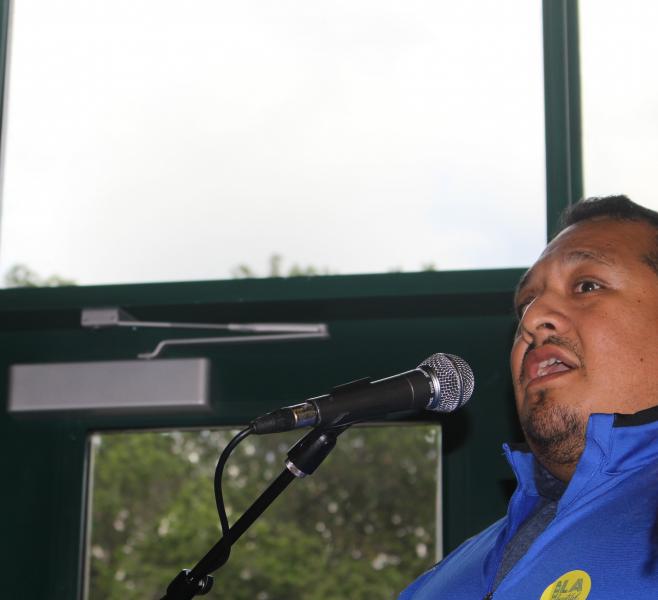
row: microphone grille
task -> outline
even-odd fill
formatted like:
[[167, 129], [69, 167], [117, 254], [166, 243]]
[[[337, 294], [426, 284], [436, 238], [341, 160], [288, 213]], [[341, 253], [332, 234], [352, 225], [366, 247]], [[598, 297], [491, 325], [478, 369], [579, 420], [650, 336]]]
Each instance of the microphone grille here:
[[432, 402], [428, 409], [438, 412], [451, 412], [463, 406], [470, 398], [474, 389], [474, 376], [471, 368], [467, 362], [458, 356], [448, 354], [438, 353], [431, 356], [421, 363], [418, 368], [422, 369], [429, 373], [438, 385]]

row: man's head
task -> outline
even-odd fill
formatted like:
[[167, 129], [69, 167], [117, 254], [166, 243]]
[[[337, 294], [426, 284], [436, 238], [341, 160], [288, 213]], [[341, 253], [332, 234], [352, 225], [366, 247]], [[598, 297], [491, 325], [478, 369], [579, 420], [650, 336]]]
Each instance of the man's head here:
[[584, 201], [574, 206], [563, 218], [563, 227], [519, 283], [515, 300], [520, 322], [510, 357], [518, 414], [528, 443], [539, 460], [558, 477], [568, 481], [583, 450], [587, 420], [592, 413], [632, 413], [658, 404], [658, 214], [637, 205], [622, 196]]

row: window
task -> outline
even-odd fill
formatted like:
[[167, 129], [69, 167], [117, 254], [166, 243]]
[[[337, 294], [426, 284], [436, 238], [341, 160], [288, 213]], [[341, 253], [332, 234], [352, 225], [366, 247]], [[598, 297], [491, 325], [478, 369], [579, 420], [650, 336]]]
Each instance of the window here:
[[19, 266], [82, 284], [217, 279], [248, 275], [381, 272], [525, 266], [537, 256], [545, 236], [543, 97], [540, 3], [523, 0], [446, 2], [395, 0], [328, 3], [201, 0], [182, 7], [174, 0], [130, 2], [32, 0], [13, 3], [6, 106], [1, 267], [4, 273]]
[[638, 0], [622, 3], [611, 0], [580, 0], [582, 75], [584, 175], [585, 194], [589, 196], [599, 195], [626, 194], [634, 201], [654, 209], [658, 209], [658, 198], [655, 191], [655, 167], [658, 161], [658, 83], [652, 75], [655, 57], [658, 53], [658, 42], [653, 27], [658, 17], [658, 5], [650, 0]]
[[[222, 598], [246, 600], [284, 598], [317, 599], [339, 597], [355, 599], [393, 598], [418, 574], [436, 562], [441, 542], [439, 498], [441, 430], [436, 426], [356, 427], [341, 435], [334, 451], [311, 477], [295, 480], [233, 547], [228, 566], [215, 573]], [[87, 599], [92, 600], [120, 599], [125, 600], [160, 597], [171, 579], [183, 568], [192, 568], [220, 536], [211, 482], [217, 457], [235, 432], [223, 430], [189, 432], [96, 434], [92, 437], [93, 458], [91, 536], [88, 551]], [[282, 470], [287, 450], [303, 433], [248, 437], [236, 450], [225, 468], [224, 492], [232, 524]]]

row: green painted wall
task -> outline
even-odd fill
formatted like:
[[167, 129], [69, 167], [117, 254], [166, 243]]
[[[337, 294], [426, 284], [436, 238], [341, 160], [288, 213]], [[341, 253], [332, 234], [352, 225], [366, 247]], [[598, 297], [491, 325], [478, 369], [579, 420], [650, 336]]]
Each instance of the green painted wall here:
[[[452, 415], [436, 417], [444, 424], [444, 518], [446, 549], [450, 549], [504, 513], [510, 475], [499, 447], [504, 440], [518, 439], [508, 374], [507, 358], [514, 326], [511, 307], [511, 291], [521, 271], [499, 271], [408, 274], [78, 288], [7, 290], [0, 292], [0, 363], [2, 403], [6, 403], [7, 371], [10, 364], [89, 360], [129, 359], [153, 347], [161, 337], [189, 336], [189, 332], [120, 329], [89, 331], [78, 325], [82, 306], [120, 305], [140, 319], [201, 322], [296, 321], [327, 322], [331, 340], [170, 349], [164, 356], [207, 356], [211, 361], [212, 414], [204, 415], [93, 414], [19, 417], [0, 412], [2, 472], [7, 474], [7, 492], [0, 497], [0, 514], [5, 515], [2, 536], [2, 563], [13, 576], [5, 586], [6, 597], [71, 600], [80, 590], [88, 433], [104, 429], [227, 425], [240, 424], [268, 410], [328, 391], [332, 386], [364, 376], [383, 377], [411, 368], [436, 351], [452, 352], [467, 359], [476, 374], [476, 392], [467, 408]], [[30, 582], [30, 594], [23, 592], [25, 582]]]

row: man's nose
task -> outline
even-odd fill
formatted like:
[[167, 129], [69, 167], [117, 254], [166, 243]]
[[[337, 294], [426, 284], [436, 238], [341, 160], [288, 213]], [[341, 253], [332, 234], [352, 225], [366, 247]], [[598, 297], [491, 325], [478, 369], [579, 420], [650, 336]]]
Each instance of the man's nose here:
[[556, 293], [546, 292], [537, 297], [528, 305], [523, 314], [520, 323], [520, 327], [522, 334], [527, 341], [540, 346], [544, 338], [555, 335], [561, 335], [567, 332], [571, 325], [563, 300]]

